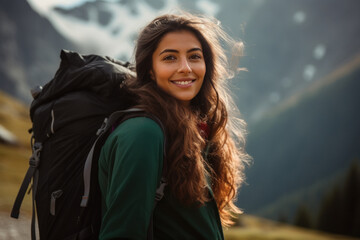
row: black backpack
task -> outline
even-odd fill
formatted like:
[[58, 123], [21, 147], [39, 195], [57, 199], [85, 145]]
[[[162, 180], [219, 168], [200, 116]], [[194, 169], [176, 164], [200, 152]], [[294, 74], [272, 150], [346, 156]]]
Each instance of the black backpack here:
[[[159, 120], [138, 109], [130, 108], [134, 103], [133, 96], [121, 87], [125, 80], [135, 75], [128, 63], [124, 63], [111, 58], [94, 55], [82, 55], [75, 52], [62, 50], [60, 55], [61, 61], [60, 66], [53, 79], [42, 88], [32, 92], [34, 99], [30, 108], [30, 116], [33, 124], [31, 129], [32, 137], [32, 155], [29, 162], [29, 167], [14, 204], [11, 214], [12, 218], [18, 218], [21, 204], [28, 187], [32, 178], [33, 212], [31, 227], [32, 239], [36, 239], [35, 228], [35, 206], [38, 220], [40, 239], [80, 239], [97, 239], [101, 222], [101, 196], [97, 176], [97, 162], [101, 148], [112, 129], [126, 119], [139, 116], [146, 116], [154, 120], [164, 129]], [[163, 177], [156, 192], [154, 206], [162, 197], [166, 183]], [[151, 218], [148, 233], [148, 239], [152, 239], [153, 222]], [[163, 166], [163, 175], [167, 167]]]

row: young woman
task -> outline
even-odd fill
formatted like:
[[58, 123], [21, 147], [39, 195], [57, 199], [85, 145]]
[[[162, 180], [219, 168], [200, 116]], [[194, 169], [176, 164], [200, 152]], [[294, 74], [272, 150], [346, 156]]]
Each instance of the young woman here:
[[[244, 150], [243, 121], [238, 118], [229, 118], [228, 113], [231, 101], [229, 93], [225, 88], [225, 80], [229, 77], [228, 64], [220, 41], [230, 40], [217, 23], [209, 19], [188, 14], [159, 16], [143, 29], [138, 38], [135, 56], [137, 78], [128, 81], [125, 87], [136, 97], [136, 107], [159, 119], [164, 127], [164, 132], [156, 122], [146, 117], [139, 117], [128, 119], [118, 126], [109, 137], [102, 149], [99, 164], [99, 181], [103, 199], [102, 220], [100, 239], [146, 239], [151, 219], [153, 219], [153, 231], [154, 239], [223, 239], [222, 225], [227, 226], [231, 221], [231, 214], [240, 212], [233, 202], [243, 178], [244, 163], [249, 159]], [[165, 176], [167, 181], [164, 197], [154, 206], [155, 193], [163, 173], [163, 166], [166, 166]], [[166, 154], [164, 159], [164, 144]]]

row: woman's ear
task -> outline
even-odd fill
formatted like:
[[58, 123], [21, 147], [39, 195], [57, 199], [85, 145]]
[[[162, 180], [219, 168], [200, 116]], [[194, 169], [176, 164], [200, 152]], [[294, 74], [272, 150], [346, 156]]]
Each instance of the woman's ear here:
[[150, 70], [149, 74], [152, 81], [153, 79], [155, 82], [155, 79], [153, 71], [154, 70]]

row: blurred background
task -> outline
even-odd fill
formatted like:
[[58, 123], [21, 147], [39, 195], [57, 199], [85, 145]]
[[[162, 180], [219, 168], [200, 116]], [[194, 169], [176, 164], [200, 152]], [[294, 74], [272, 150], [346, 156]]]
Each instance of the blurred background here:
[[173, 12], [180, 8], [195, 13], [216, 17], [231, 36], [245, 43], [245, 56], [241, 58], [239, 67], [244, 67], [248, 71], [239, 73], [229, 84], [243, 117], [248, 123], [248, 135], [247, 150], [253, 158], [253, 163], [246, 169], [247, 181], [240, 191], [237, 204], [246, 214], [236, 219], [237, 226], [226, 231], [226, 239], [349, 239], [344, 235], [360, 238], [360, 36], [360, 2], [356, 0], [135, 0], [46, 0], [0, 0], [0, 217], [0, 239], [27, 239], [29, 230], [30, 196], [25, 199], [22, 221], [27, 224], [20, 224], [8, 218], [10, 209], [28, 165], [30, 136], [26, 130], [31, 127], [28, 111], [31, 100], [30, 89], [37, 85], [43, 85], [51, 79], [59, 65], [59, 54], [61, 49], [67, 49], [87, 54], [95, 53], [129, 61], [133, 59], [132, 50], [139, 31], [145, 24], [159, 14]]

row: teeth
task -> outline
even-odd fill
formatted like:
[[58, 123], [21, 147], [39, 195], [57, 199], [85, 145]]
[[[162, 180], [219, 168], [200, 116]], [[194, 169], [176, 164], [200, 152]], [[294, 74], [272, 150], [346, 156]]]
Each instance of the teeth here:
[[181, 85], [186, 85], [191, 83], [193, 81], [175, 81], [174, 83]]

